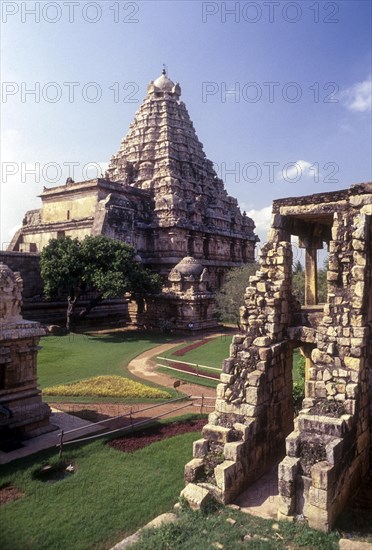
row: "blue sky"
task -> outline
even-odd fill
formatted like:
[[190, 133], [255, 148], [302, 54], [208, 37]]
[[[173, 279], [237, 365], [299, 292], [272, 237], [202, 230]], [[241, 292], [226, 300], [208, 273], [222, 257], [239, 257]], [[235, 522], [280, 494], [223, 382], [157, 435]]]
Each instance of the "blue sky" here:
[[[208, 158], [213, 161], [228, 190], [256, 221], [258, 232], [264, 242], [270, 217], [272, 199], [346, 188], [353, 183], [371, 180], [371, 1], [272, 1], [238, 2], [168, 1], [38, 2], [2, 1], [2, 124], [1, 242], [4, 249], [27, 210], [39, 207], [41, 188], [66, 182], [69, 163], [76, 163], [73, 175], [75, 182], [97, 174], [97, 168], [87, 163], [99, 163], [103, 172], [112, 154], [116, 151], [145, 95], [148, 82], [158, 77], [165, 62], [170, 77], [181, 84], [182, 96]], [[26, 91], [36, 89], [38, 95]]]

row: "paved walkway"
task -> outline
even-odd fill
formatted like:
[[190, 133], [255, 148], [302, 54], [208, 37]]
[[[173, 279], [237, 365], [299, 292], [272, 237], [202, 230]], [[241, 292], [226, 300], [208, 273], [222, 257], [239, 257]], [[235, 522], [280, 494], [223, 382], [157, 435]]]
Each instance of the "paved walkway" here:
[[50, 420], [52, 431], [22, 442], [22, 447], [13, 451], [6, 453], [0, 451], [0, 464], [5, 464], [12, 461], [38, 452], [48, 448], [55, 447], [59, 444], [61, 431], [67, 431], [80, 428], [77, 432], [65, 436], [63, 440], [67, 441], [82, 436], [98, 432], [101, 428], [97, 427], [92, 423], [77, 417], [65, 413], [59, 410], [52, 408], [52, 414]]
[[[187, 339], [176, 343], [164, 344], [146, 351], [134, 358], [128, 365], [128, 370], [136, 376], [146, 381], [149, 381], [169, 388], [174, 387], [175, 378], [167, 375], [156, 370], [156, 362], [152, 358], [160, 356], [165, 352], [177, 345], [184, 343], [187, 344]], [[216, 397], [216, 392], [215, 388], [211, 388], [190, 383], [182, 383], [180, 390], [184, 393], [193, 396], [201, 396], [202, 394], [206, 397]], [[213, 338], [222, 334], [216, 334], [210, 337]]]
[[272, 469], [259, 479], [238, 497], [238, 499], [234, 503], [239, 506], [242, 512], [248, 513], [252, 515], [267, 519], [277, 519], [278, 507], [278, 465], [275, 465]]

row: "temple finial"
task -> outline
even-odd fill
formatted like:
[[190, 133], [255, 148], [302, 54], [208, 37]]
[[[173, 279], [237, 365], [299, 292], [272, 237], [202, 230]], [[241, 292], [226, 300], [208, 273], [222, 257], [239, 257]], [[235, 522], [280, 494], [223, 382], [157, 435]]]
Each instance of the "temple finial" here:
[[166, 66], [163, 62], [163, 65], [162, 74], [165, 75], [167, 74], [166, 67]]

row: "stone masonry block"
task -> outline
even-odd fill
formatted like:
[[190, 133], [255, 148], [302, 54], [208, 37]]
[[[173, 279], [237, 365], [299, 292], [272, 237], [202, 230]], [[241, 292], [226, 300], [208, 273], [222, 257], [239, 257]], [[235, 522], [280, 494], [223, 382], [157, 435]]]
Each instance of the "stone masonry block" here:
[[299, 435], [300, 437], [300, 432], [296, 431], [293, 431], [287, 436], [286, 441], [286, 452], [289, 457], [297, 457], [298, 455], [299, 446], [300, 440]]
[[289, 516], [293, 514], [295, 510], [294, 511], [295, 506], [295, 502], [293, 497], [288, 497], [280, 495], [279, 495], [277, 500], [278, 504], [278, 514], [280, 514], [285, 516]]
[[232, 430], [228, 428], [220, 426], [216, 426], [207, 424], [204, 427], [202, 431], [203, 437], [208, 440], [222, 443], [226, 443], [230, 441], [232, 436], [231, 434]]
[[221, 465], [216, 466], [214, 471], [215, 473], [216, 484], [218, 488], [219, 488], [223, 491], [227, 491], [232, 488], [237, 481], [236, 478], [236, 463], [230, 460], [225, 460]]
[[362, 363], [362, 359], [360, 358], [348, 357], [344, 357], [344, 361], [345, 367], [356, 371], [360, 370]]
[[224, 447], [224, 455], [226, 460], [229, 460], [234, 462], [238, 462], [241, 458], [244, 452], [245, 447], [246, 449], [246, 444], [243, 444], [245, 443], [240, 441], [238, 442], [230, 442], [225, 444]]
[[252, 438], [255, 433], [256, 423], [256, 421], [252, 419], [252, 420], [248, 421], [247, 420], [245, 424], [237, 423], [233, 424], [234, 429], [242, 433], [243, 435], [243, 439], [244, 441], [249, 439]]
[[196, 458], [201, 458], [205, 456], [209, 451], [209, 441], [206, 439], [199, 439], [193, 443], [193, 457]]
[[299, 458], [286, 456], [279, 464], [278, 471], [278, 478], [285, 481], [294, 480], [296, 475], [300, 459]]
[[189, 483], [181, 492], [181, 497], [185, 498], [191, 508], [195, 510], [202, 510], [212, 501], [212, 497], [208, 490], [193, 483]]
[[313, 505], [308, 504], [307, 509], [307, 518], [309, 527], [325, 532], [328, 532], [330, 528], [329, 521], [329, 516], [328, 511]]
[[231, 383], [233, 379], [233, 375], [222, 373], [220, 375], [220, 379], [221, 383], [225, 384], [229, 384]]
[[201, 458], [194, 458], [185, 465], [184, 477], [186, 482], [193, 482], [198, 480], [198, 478], [204, 470], [203, 463], [203, 459]]
[[337, 418], [333, 418], [324, 416], [308, 415], [300, 415], [298, 422], [299, 431], [304, 432], [311, 432], [320, 434], [325, 435], [340, 437], [346, 433], [347, 429], [347, 425], [343, 419]]
[[315, 489], [326, 491], [331, 487], [334, 482], [334, 466], [325, 461], [314, 464], [311, 468], [311, 474], [312, 484]]
[[265, 347], [269, 346], [272, 342], [271, 338], [267, 337], [269, 336], [266, 336], [262, 337], [258, 337], [253, 341], [253, 345], [257, 346], [258, 347]]

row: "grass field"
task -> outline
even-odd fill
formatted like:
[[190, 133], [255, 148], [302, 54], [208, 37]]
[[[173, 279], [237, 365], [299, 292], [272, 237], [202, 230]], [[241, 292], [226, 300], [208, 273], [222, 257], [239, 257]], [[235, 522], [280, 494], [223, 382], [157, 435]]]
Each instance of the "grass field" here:
[[[144, 382], [128, 372], [127, 365], [132, 359], [141, 353], [155, 346], [172, 341], [175, 337], [134, 331], [124, 331], [95, 335], [73, 334], [60, 337], [47, 336], [41, 339], [42, 348], [38, 356], [38, 383], [41, 389], [68, 383], [77, 382], [101, 375], [119, 375], [137, 381]], [[73, 398], [69, 397], [67, 401], [79, 400], [89, 402], [89, 397]], [[159, 387], [151, 383], [146, 384], [152, 387]], [[45, 395], [45, 399], [50, 401], [49, 397]], [[59, 396], [59, 400], [63, 400], [63, 396]]]
[[34, 474], [44, 465], [58, 463], [58, 455], [55, 449], [2, 466], [0, 477], [0, 487], [10, 483], [24, 493], [23, 497], [0, 507], [1, 539], [1, 550], [60, 550], [71, 549], [75, 550], [108, 549], [125, 536], [133, 532], [159, 514], [171, 509], [184, 485], [183, 478], [184, 465], [192, 456], [192, 442], [200, 436], [197, 431], [157, 442], [133, 453], [123, 453], [110, 448], [101, 440], [82, 446], [66, 446], [64, 460], [75, 465], [76, 473], [56, 483], [46, 483], [34, 478]]
[[179, 522], [161, 527], [156, 530], [148, 530], [144, 531], [140, 541], [130, 548], [134, 550], [209, 550], [217, 548], [224, 548], [230, 550], [250, 549], [259, 550], [338, 550], [338, 544], [339, 536], [337, 532], [326, 534], [309, 528], [303, 523], [278, 522], [259, 518], [228, 508], [223, 508], [213, 513], [203, 513], [184, 510], [181, 515]]

